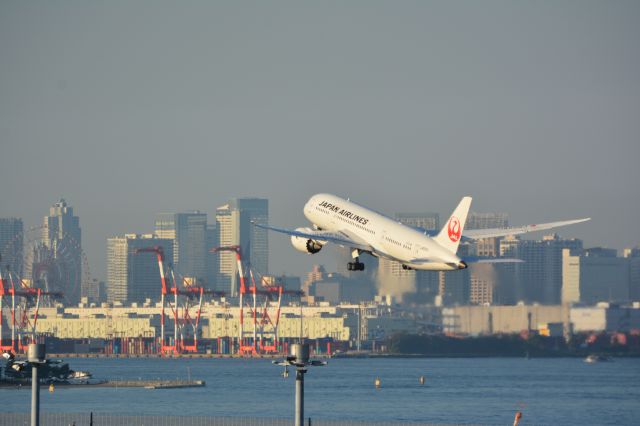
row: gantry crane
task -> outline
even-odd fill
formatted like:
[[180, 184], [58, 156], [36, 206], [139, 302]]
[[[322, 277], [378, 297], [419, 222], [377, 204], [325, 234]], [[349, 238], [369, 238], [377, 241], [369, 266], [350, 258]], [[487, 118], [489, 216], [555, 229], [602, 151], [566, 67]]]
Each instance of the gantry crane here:
[[[256, 286], [253, 271], [249, 269], [252, 285], [250, 289], [255, 299], [257, 293], [265, 296], [263, 303], [261, 307], [260, 320], [256, 322], [256, 312], [254, 308], [254, 329], [256, 324], [260, 335], [257, 346], [260, 353], [275, 353], [279, 352], [278, 346], [279, 336], [278, 331], [280, 316], [282, 296], [285, 295], [295, 296], [299, 298], [304, 297], [304, 292], [300, 290], [285, 290], [283, 285], [279, 283], [267, 284], [261, 280], [262, 285], [261, 290], [256, 290]], [[273, 334], [273, 339], [271, 344], [267, 344], [264, 336], [270, 332], [266, 328], [271, 326], [271, 334]], [[276, 303], [274, 316], [270, 315], [269, 311], [272, 302]]]
[[[214, 296], [224, 296], [224, 293], [206, 289], [200, 286], [187, 286], [179, 289], [173, 268], [169, 268], [168, 274], [172, 277], [172, 287], [167, 286], [167, 275], [164, 264], [165, 262], [164, 249], [160, 246], [151, 247], [139, 248], [135, 250], [135, 254], [146, 253], [155, 253], [157, 257], [161, 283], [161, 325], [160, 348], [161, 354], [177, 354], [185, 352], [197, 352], [197, 336], [202, 307], [203, 297], [205, 294]], [[173, 295], [174, 302], [169, 304], [174, 320], [174, 337], [172, 345], [166, 344], [165, 327], [165, 311], [167, 295]], [[190, 324], [193, 329], [194, 341], [192, 345], [185, 344], [182, 332], [182, 327], [186, 324]], [[194, 319], [189, 312], [189, 304], [188, 300], [199, 297], [198, 308]], [[186, 300], [183, 306], [183, 314], [181, 319], [179, 316], [179, 296], [185, 296]]]
[[[249, 267], [243, 268], [242, 250], [239, 245], [213, 247], [210, 252], [217, 253], [226, 251], [235, 253], [240, 284], [239, 293], [239, 323], [238, 350], [240, 354], [256, 355], [260, 352], [277, 352], [278, 336], [278, 329], [280, 314], [280, 306], [282, 295], [287, 294], [301, 296], [304, 292], [284, 290], [283, 286], [277, 285], [257, 287], [252, 269]], [[245, 303], [251, 314], [253, 327], [251, 334], [245, 332], [244, 323]], [[272, 325], [274, 338], [272, 345], [264, 345], [264, 338], [266, 325]], [[269, 315], [269, 306], [277, 294], [277, 303], [276, 312], [273, 318]], [[249, 271], [251, 285], [247, 288], [245, 277], [245, 269]], [[260, 304], [261, 311], [259, 316], [258, 309], [258, 295], [264, 296], [264, 302]], [[245, 298], [248, 293], [253, 297], [250, 305]], [[260, 339], [257, 338], [260, 331]]]
[[[8, 269], [6, 275], [8, 282], [5, 279], [2, 273], [2, 269], [0, 266], [0, 350], [4, 351], [21, 352], [26, 351], [26, 346], [22, 340], [20, 331], [28, 327], [32, 343], [36, 343], [36, 329], [41, 297], [48, 296], [59, 298], [63, 295], [61, 292], [50, 292], [37, 288], [27, 286], [23, 280]], [[3, 304], [5, 296], [11, 296], [11, 345], [3, 343], [2, 335], [4, 318], [3, 313]], [[25, 299], [25, 304], [21, 311], [19, 322], [16, 318], [17, 309], [16, 302], [16, 297], [20, 297]], [[35, 308], [33, 316], [33, 322], [30, 321], [29, 314], [29, 304], [33, 304]], [[16, 289], [16, 281], [19, 283]]]

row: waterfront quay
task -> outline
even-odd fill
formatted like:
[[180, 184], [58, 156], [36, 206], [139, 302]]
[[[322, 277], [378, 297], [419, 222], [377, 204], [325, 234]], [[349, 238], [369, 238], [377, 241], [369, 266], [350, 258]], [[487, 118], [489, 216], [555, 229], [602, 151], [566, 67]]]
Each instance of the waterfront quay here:
[[[174, 389], [200, 387], [207, 386], [204, 380], [146, 380], [140, 379], [138, 380], [97, 380], [69, 381], [55, 382], [50, 384], [50, 391], [54, 392], [56, 388], [62, 387], [105, 388], [134, 388], [157, 389]], [[0, 388], [10, 388], [29, 389], [32, 381], [28, 380], [0, 380]]]

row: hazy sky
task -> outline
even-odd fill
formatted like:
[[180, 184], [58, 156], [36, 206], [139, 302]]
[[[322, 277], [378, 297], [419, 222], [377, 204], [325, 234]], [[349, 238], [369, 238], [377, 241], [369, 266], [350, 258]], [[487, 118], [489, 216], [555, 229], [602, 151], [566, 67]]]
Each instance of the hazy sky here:
[[[84, 246], [94, 277], [106, 278], [106, 238], [117, 234], [152, 231], [155, 212], [198, 209], [211, 213], [231, 196], [269, 197], [272, 224], [295, 227], [307, 224], [300, 210], [310, 194], [330, 191], [390, 214], [399, 211], [436, 211], [446, 216], [464, 194], [474, 196], [472, 210], [507, 212], [513, 225], [591, 215], [593, 221], [559, 231], [562, 235], [583, 238], [586, 244], [621, 248], [640, 244], [640, 24], [640, 1], [431, 2], [421, 1], [228, 2], [156, 1], [0, 1], [0, 217], [20, 216], [27, 226], [40, 224], [50, 205], [63, 195], [80, 217]], [[271, 234], [271, 272], [303, 273], [316, 261], [335, 267], [335, 249], [314, 257], [294, 252], [285, 236]]]

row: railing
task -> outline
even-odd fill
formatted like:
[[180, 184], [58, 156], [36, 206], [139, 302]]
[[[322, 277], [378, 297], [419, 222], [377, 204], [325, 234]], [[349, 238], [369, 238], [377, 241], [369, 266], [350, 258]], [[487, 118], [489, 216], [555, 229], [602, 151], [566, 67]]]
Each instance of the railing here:
[[[130, 416], [94, 413], [40, 413], [40, 426], [290, 426], [294, 423], [292, 418], [280, 418], [204, 417], [156, 416]], [[374, 422], [350, 420], [337, 420], [305, 419], [305, 425], [314, 426], [410, 426], [436, 426], [435, 424], [429, 423]], [[30, 413], [0, 413], [0, 426], [30, 426]]]

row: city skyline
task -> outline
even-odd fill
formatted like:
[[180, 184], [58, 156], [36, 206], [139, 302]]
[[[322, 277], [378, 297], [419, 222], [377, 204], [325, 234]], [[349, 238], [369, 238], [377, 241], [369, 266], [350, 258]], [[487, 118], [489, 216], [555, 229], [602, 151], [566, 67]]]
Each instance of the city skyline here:
[[[207, 236], [207, 232], [213, 231], [215, 236], [213, 241], [218, 241], [219, 236], [216, 221], [216, 215], [219, 214], [220, 210], [228, 207], [229, 201], [227, 203], [216, 208], [213, 215], [201, 210], [181, 209], [177, 210], [173, 213], [160, 213], [156, 212], [148, 221], [148, 226], [138, 229], [128, 229], [122, 232], [112, 235], [106, 236], [104, 241], [105, 251], [105, 260], [107, 257], [107, 240], [116, 237], [127, 234], [155, 235], [161, 238], [175, 238], [175, 231], [173, 228], [169, 231], [163, 228], [161, 224], [164, 217], [178, 218], [179, 217], [183, 220], [192, 216], [205, 218], [202, 220], [198, 219], [198, 226], [202, 226], [204, 231], [202, 243], [211, 242], [211, 238]], [[340, 266], [344, 261], [344, 253], [339, 247], [331, 247], [311, 256], [304, 255], [301, 257], [310, 260], [302, 263], [309, 268], [275, 269], [268, 264], [265, 270], [274, 269], [275, 274], [283, 274], [299, 276], [303, 276], [317, 264], [323, 264], [333, 270], [340, 271]], [[95, 260], [86, 255], [86, 250], [84, 244], [82, 244], [82, 250], [87, 261], [90, 267], [87, 279], [97, 279], [101, 281], [107, 281], [107, 262], [103, 260]], [[470, 211], [471, 224], [475, 220], [482, 220], [487, 221], [489, 217], [495, 216], [500, 219], [492, 225], [497, 226], [503, 224], [514, 225], [508, 222], [509, 213], [483, 212]], [[30, 235], [31, 240], [27, 239], [26, 244], [32, 243], [47, 235], [46, 226], [46, 222], [45, 225], [31, 226], [24, 225], [24, 231], [25, 235]], [[404, 211], [391, 214], [389, 216], [400, 218], [406, 217], [409, 218], [418, 217], [426, 215], [433, 215], [437, 219], [440, 213], [408, 212]], [[573, 232], [576, 225], [571, 227], [562, 229], [556, 233], [565, 239], [578, 238], [582, 241], [584, 241], [579, 232]], [[270, 246], [274, 240], [285, 240], [284, 250], [289, 250], [292, 258], [300, 259], [299, 255], [293, 248], [290, 243], [288, 238], [278, 235], [270, 238]], [[541, 231], [536, 233], [522, 237], [523, 240], [540, 240], [545, 236], [552, 234], [552, 232]], [[612, 248], [617, 251], [618, 255], [622, 255], [624, 250], [637, 248], [640, 244], [638, 243], [630, 246]], [[237, 200], [261, 200], [264, 198], [248, 197], [232, 197], [230, 203], [237, 203]], [[598, 247], [611, 248], [596, 242], [595, 244], [589, 245], [585, 244], [585, 248], [590, 247]], [[207, 256], [207, 262], [216, 261], [218, 255]], [[215, 265], [203, 265], [211, 268], [215, 271], [221, 266], [217, 264]], [[484, 240], [478, 240], [475, 244], [482, 244], [477, 248], [482, 251]], [[580, 224], [576, 226], [582, 229], [588, 227], [590, 222], [586, 224]], [[200, 277], [211, 281], [211, 277], [207, 276], [208, 272], [205, 271], [205, 275]], [[104, 276], [100, 276], [95, 271], [104, 270]], [[61, 199], [60, 203], [54, 203], [53, 210], [57, 204], [63, 203], [67, 205], [65, 200]], [[22, 220], [21, 216], [16, 218], [1, 218], [6, 220], [11, 219], [15, 219]], [[91, 231], [83, 230], [83, 238], [86, 233]], [[173, 262], [177, 261], [176, 257], [172, 257]], [[175, 244], [172, 256], [175, 256]], [[567, 235], [574, 235], [574, 237], [564, 237]], [[261, 271], [264, 267], [261, 261]], [[75, 207], [70, 207], [72, 212]], [[175, 226], [172, 221], [170, 226]], [[202, 225], [207, 224], [207, 229]], [[491, 253], [485, 254], [491, 256]], [[214, 243], [211, 248], [216, 245]], [[291, 264], [296, 263], [292, 261]]]
[[[448, 212], [462, 195], [474, 196], [473, 210], [507, 212], [514, 225], [574, 217], [592, 216], [590, 223], [561, 233], [565, 238], [580, 237], [587, 246], [634, 247], [640, 239], [637, 223], [640, 144], [640, 55], [637, 50], [639, 3], [586, 2], [578, 8], [571, 2], [509, 4], [490, 2], [460, 6], [446, 2], [403, 5], [356, 2], [336, 8], [330, 5], [204, 4], [189, 9], [177, 4], [77, 4], [69, 8], [53, 3], [3, 2], [0, 7], [0, 52], [4, 66], [0, 82], [0, 179], [3, 183], [0, 217], [22, 217], [26, 228], [38, 224], [48, 205], [64, 195], [83, 219], [83, 244], [93, 275], [105, 278], [106, 237], [134, 231], [151, 232], [155, 213], [198, 209], [212, 217], [218, 205], [233, 196], [269, 198], [271, 222], [277, 226], [305, 226], [301, 206], [314, 193], [327, 192], [352, 199], [392, 216], [398, 210]], [[307, 271], [313, 262], [332, 264], [336, 255], [333, 249], [311, 259], [290, 251], [288, 239], [275, 237], [269, 242], [272, 271]]]

